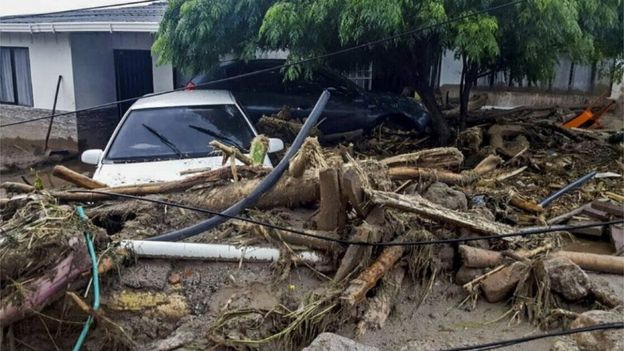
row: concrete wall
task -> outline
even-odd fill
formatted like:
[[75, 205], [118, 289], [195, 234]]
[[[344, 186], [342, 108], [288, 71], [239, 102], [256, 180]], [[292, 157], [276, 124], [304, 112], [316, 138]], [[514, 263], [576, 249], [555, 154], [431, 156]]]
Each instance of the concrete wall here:
[[75, 109], [74, 81], [72, 65], [72, 55], [70, 44], [69, 33], [39, 33], [34, 35], [27, 33], [0, 33], [0, 46], [27, 47], [29, 50], [33, 95], [33, 107], [43, 109], [52, 109], [58, 76], [63, 75], [57, 103], [57, 110], [71, 111]]
[[[568, 58], [561, 58], [555, 67], [555, 74], [551, 82], [539, 82], [527, 88], [529, 82], [525, 79], [520, 87], [514, 82], [515, 87], [513, 90], [541, 92], [566, 93], [585, 93], [593, 95], [600, 95], [607, 91], [609, 86], [610, 82], [608, 77], [601, 77], [593, 73], [601, 70], [595, 69], [590, 65], [586, 65], [574, 64], [574, 69], [570, 78], [572, 63]], [[452, 51], [448, 50], [443, 55], [441, 62], [440, 83], [440, 87], [447, 85], [451, 86], [460, 84], [462, 65], [461, 60], [456, 58]], [[498, 74], [495, 80], [495, 85], [497, 89], [504, 88], [510, 86], [504, 74]], [[490, 88], [490, 77], [484, 77], [479, 80], [477, 85], [484, 88]], [[606, 62], [605, 64], [609, 65], [612, 63]]]

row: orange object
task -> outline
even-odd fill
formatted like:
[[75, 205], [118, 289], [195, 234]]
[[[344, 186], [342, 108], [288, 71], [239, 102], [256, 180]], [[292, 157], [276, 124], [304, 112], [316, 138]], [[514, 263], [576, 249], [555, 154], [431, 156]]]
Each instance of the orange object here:
[[592, 112], [592, 106], [590, 106], [577, 116], [564, 123], [562, 127], [569, 128], [579, 128], [585, 126], [585, 127], [594, 128], [600, 127], [599, 119], [605, 112], [609, 110], [611, 106], [616, 102], [611, 100], [608, 104], [599, 111], [595, 113]]

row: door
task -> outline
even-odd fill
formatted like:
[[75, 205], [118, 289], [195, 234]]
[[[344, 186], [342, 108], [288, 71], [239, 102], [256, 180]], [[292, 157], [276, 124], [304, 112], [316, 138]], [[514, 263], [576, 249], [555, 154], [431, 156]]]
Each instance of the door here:
[[[139, 97], [153, 92], [152, 58], [149, 50], [114, 50], [114, 59], [116, 82], [117, 100], [124, 100]], [[127, 110], [136, 100], [130, 101], [118, 104], [119, 120]]]

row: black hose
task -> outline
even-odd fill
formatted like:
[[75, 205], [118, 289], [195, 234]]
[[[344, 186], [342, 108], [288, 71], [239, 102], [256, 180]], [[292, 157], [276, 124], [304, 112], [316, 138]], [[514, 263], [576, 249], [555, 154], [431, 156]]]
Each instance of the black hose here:
[[278, 164], [247, 197], [238, 202], [222, 212], [223, 216], [217, 215], [191, 226], [160, 235], [147, 239], [153, 241], [179, 241], [194, 236], [211, 229], [227, 221], [229, 216], [235, 216], [245, 209], [255, 204], [262, 194], [268, 191], [275, 185], [289, 165], [290, 159], [294, 156], [301, 146], [323, 111], [331, 95], [328, 90], [324, 90], [309, 116], [306, 120], [287, 153]]
[[548, 206], [552, 202], [571, 190], [581, 185], [594, 177], [598, 173], [595, 171], [593, 171], [575, 180], [569, 184], [565, 186], [559, 190], [551, 194], [544, 199], [539, 203], [539, 206], [544, 207]]

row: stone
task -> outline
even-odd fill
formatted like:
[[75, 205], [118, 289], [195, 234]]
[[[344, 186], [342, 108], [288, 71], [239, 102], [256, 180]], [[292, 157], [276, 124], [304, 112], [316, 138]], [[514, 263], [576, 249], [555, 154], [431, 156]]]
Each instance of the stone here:
[[[597, 351], [620, 350], [624, 350], [624, 329], [611, 329], [609, 330], [601, 330], [590, 332], [572, 334], [571, 336], [575, 341], [580, 350], [587, 351]], [[622, 322], [623, 317], [620, 313], [608, 311], [596, 310], [581, 313], [570, 325], [570, 329], [588, 327], [599, 324]]]
[[529, 271], [529, 267], [527, 264], [518, 261], [492, 274], [481, 281], [481, 288], [487, 301], [491, 303], [502, 301], [510, 296], [515, 289], [518, 283], [525, 275]]
[[303, 351], [379, 351], [379, 348], [364, 345], [356, 342], [348, 338], [332, 333], [325, 332], [320, 334], [314, 339], [310, 345], [303, 349]]
[[456, 210], [467, 210], [468, 204], [466, 196], [463, 192], [450, 188], [446, 183], [436, 182], [429, 186], [429, 187], [424, 194], [423, 197], [435, 203], [443, 206], [449, 209]]
[[577, 265], [569, 259], [565, 257], [556, 257], [550, 259], [544, 260], [542, 264], [544, 270], [550, 281], [550, 286], [551, 290], [559, 294], [569, 301], [577, 301], [587, 296], [591, 288], [591, 281], [585, 272]]
[[482, 275], [486, 273], [487, 269], [481, 268], [473, 268], [467, 267], [462, 265], [458, 270], [455, 276], [455, 283], [459, 285], [463, 285], [471, 281], [477, 277]]

